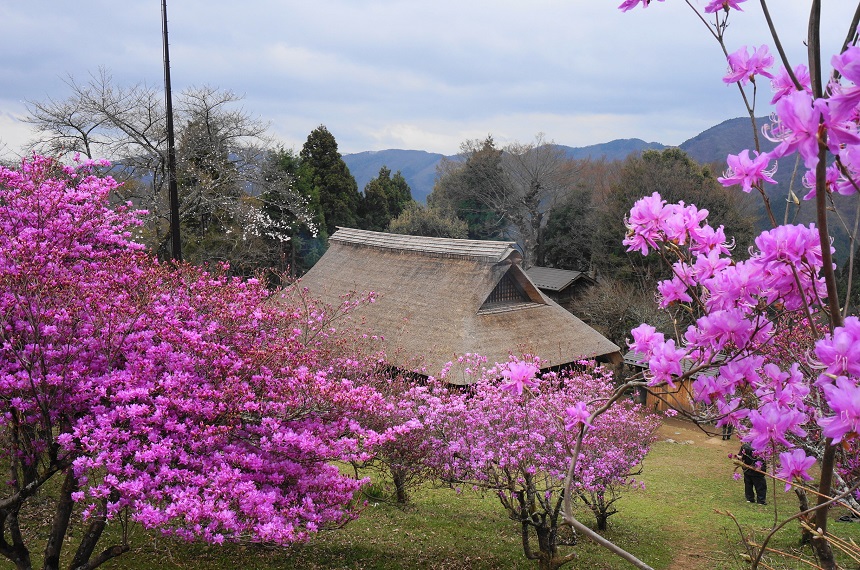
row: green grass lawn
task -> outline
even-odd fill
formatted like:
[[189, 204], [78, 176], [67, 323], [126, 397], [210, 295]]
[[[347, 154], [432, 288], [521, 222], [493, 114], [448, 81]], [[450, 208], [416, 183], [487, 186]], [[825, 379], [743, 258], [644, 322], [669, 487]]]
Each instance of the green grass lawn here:
[[[518, 524], [507, 519], [494, 497], [468, 492], [458, 495], [449, 489], [425, 487], [414, 494], [414, 504], [405, 510], [383, 503], [367, 506], [360, 518], [341, 529], [320, 534], [307, 544], [290, 548], [268, 548], [255, 545], [208, 546], [182, 543], [136, 527], [132, 531], [132, 551], [109, 563], [104, 568], [144, 570], [168, 568], [205, 569], [409, 569], [514, 569], [537, 568], [522, 555]], [[797, 511], [794, 494], [769, 491], [769, 506], [750, 505], [744, 499], [742, 482], [732, 480], [733, 466], [727, 454], [736, 451], [737, 443], [706, 438], [677, 422], [663, 427], [661, 441], [655, 444], [641, 476], [647, 489], [629, 492], [618, 502], [619, 513], [610, 518], [605, 536], [659, 569], [707, 570], [738, 567], [739, 531], [730, 518], [714, 510], [734, 513], [745, 532], [761, 538], [774, 521], [774, 504], [782, 516]], [[624, 569], [632, 567], [582, 538], [575, 549], [579, 557], [567, 568], [594, 570]], [[799, 537], [798, 524], [792, 523], [780, 534], [774, 545], [782, 549], [796, 547]], [[860, 523], [832, 523], [831, 531], [860, 541]], [[578, 514], [586, 524], [594, 525], [592, 514], [583, 510]], [[694, 440], [693, 444], [666, 443], [667, 436], [681, 441]], [[800, 568], [804, 566], [783, 565], [778, 568]], [[834, 518], [845, 512], [837, 508]]]

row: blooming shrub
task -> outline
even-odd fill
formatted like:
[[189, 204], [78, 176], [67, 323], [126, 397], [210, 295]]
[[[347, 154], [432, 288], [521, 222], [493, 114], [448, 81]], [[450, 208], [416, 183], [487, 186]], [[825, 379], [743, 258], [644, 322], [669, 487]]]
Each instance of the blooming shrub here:
[[331, 310], [294, 297], [274, 301], [261, 282], [236, 280], [188, 266], [160, 265], [129, 239], [128, 229], [139, 217], [128, 205], [113, 209], [106, 204], [116, 182], [96, 176], [91, 161], [65, 167], [48, 158], [34, 155], [16, 170], [0, 168], [0, 429], [3, 435], [2, 458], [12, 469], [0, 499], [2, 534], [0, 553], [19, 568], [30, 568], [30, 549], [20, 531], [21, 507], [55, 476], [61, 478], [54, 522], [49, 531], [44, 556], [46, 567], [58, 562], [74, 509], [81, 507], [90, 527], [74, 552], [72, 567], [94, 567], [128, 549], [127, 536], [98, 554], [95, 548], [108, 521], [129, 518], [181, 537], [216, 543], [231, 540], [288, 544], [305, 539], [309, 533], [345, 522], [355, 515], [348, 504], [363, 482], [343, 475], [330, 462], [367, 459], [374, 446], [390, 437], [363, 426], [360, 420], [384, 402], [370, 385], [349, 379], [367, 374], [377, 362], [345, 351], [351, 344], [334, 328]]
[[[443, 479], [462, 488], [476, 488], [494, 492], [511, 518], [520, 523], [524, 538], [523, 545], [527, 557], [538, 561], [540, 568], [557, 568], [574, 558], [572, 553], [560, 554], [557, 546], [574, 544], [574, 533], [563, 534], [561, 512], [567, 492], [589, 499], [589, 505], [602, 523], [613, 511], [610, 507], [621, 491], [634, 483], [632, 476], [648, 451], [659, 421], [633, 404], [620, 404], [591, 422], [583, 418], [582, 409], [597, 407], [614, 393], [611, 374], [602, 368], [582, 363], [582, 370], [538, 374], [539, 360], [513, 360], [487, 369], [475, 361], [469, 368], [474, 371], [475, 381], [466, 392], [450, 392], [440, 412], [437, 467]], [[580, 429], [587, 423], [592, 424], [587, 429], [570, 489], [566, 489], [566, 479], [572, 453], [576, 450]]]

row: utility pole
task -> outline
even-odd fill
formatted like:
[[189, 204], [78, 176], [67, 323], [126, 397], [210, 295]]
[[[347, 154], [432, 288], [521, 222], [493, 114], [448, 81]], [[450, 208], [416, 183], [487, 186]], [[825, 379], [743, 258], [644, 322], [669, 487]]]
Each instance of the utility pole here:
[[164, 68], [165, 98], [167, 137], [167, 168], [170, 210], [171, 241], [172, 245], [171, 255], [172, 259], [178, 262], [182, 262], [182, 256], [180, 230], [179, 203], [176, 172], [176, 160], [170, 73], [168, 38], [167, 9], [166, 0], [162, 0], [162, 18], [163, 40]]

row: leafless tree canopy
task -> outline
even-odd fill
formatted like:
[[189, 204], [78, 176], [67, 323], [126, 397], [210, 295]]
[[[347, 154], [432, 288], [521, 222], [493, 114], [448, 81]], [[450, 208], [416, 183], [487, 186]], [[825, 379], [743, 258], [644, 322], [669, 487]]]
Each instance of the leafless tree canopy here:
[[[166, 116], [162, 90], [142, 83], [127, 87], [117, 85], [107, 70], [101, 69], [82, 82], [70, 76], [65, 80], [71, 94], [64, 100], [27, 101], [28, 121], [37, 133], [30, 146], [38, 152], [54, 156], [78, 153], [89, 158], [108, 158], [114, 162], [111, 174], [124, 183], [119, 199], [128, 200], [149, 212], [144, 238], [156, 250], [163, 247], [169, 221], [166, 191]], [[228, 218], [243, 221], [245, 228], [259, 225], [255, 212], [260, 210], [243, 198], [267, 192], [268, 184], [263, 166], [271, 146], [267, 123], [253, 117], [240, 107], [241, 97], [230, 91], [203, 86], [187, 88], [176, 97], [174, 122], [177, 127], [177, 152], [181, 219], [201, 234]], [[286, 207], [302, 203], [288, 192], [290, 182], [278, 179], [281, 195], [286, 197]]]
[[[519, 242], [523, 248], [526, 266], [541, 263], [543, 238], [542, 232], [546, 224], [549, 211], [575, 185], [581, 164], [567, 157], [562, 149], [551, 141], [546, 141], [542, 132], [530, 143], [513, 143], [501, 149], [496, 148], [491, 136], [484, 140], [467, 140], [461, 146], [460, 161], [442, 161], [431, 201], [435, 205], [473, 219], [480, 218], [488, 235], [472, 237], [509, 237]], [[498, 235], [492, 236], [491, 231], [496, 231]]]

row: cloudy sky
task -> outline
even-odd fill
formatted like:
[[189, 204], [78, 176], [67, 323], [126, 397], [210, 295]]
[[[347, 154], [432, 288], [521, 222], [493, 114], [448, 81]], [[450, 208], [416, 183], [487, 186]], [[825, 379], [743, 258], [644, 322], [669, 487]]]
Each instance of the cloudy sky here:
[[[720, 82], [727, 66], [718, 46], [682, 0], [669, 0], [623, 14], [616, 9], [621, 0], [436, 0], [428, 3], [415, 0], [168, 0], [171, 70], [175, 90], [190, 86], [210, 85], [242, 94], [244, 110], [271, 123], [271, 133], [285, 146], [299, 149], [310, 131], [322, 123], [335, 135], [342, 153], [399, 148], [454, 154], [463, 140], [492, 134], [499, 143], [531, 141], [538, 131], [558, 143], [577, 147], [626, 137], [677, 145], [718, 122], [745, 114], [736, 89]], [[69, 75], [82, 82], [103, 66], [124, 86], [142, 83], [163, 88], [160, 4], [159, 0], [0, 1], [3, 32], [0, 36], [0, 155], [16, 154], [32, 134], [18, 119], [26, 114], [26, 101], [61, 100], [70, 94], [64, 81]], [[809, 0], [776, 0], [770, 8], [794, 62], [803, 62], [802, 43]], [[756, 2], [747, 2], [746, 12], [733, 19], [728, 35], [729, 49], [771, 42], [761, 33], [763, 20]], [[852, 0], [825, 1], [825, 39], [833, 48], [844, 38], [852, 7]], [[767, 114], [770, 91], [766, 85], [758, 110]]]

